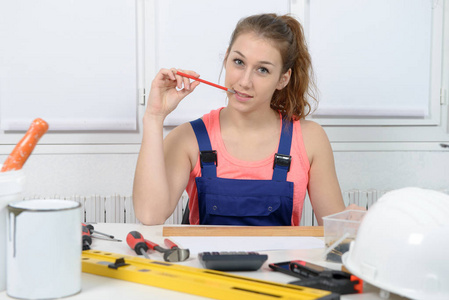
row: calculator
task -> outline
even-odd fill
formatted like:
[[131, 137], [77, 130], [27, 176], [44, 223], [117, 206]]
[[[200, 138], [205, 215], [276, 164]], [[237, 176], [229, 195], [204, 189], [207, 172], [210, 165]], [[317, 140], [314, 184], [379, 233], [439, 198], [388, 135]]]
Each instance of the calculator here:
[[224, 271], [254, 271], [259, 269], [268, 258], [268, 255], [262, 254], [255, 252], [242, 251], [236, 252], [202, 252], [197, 255], [201, 263], [205, 268], [210, 269]]

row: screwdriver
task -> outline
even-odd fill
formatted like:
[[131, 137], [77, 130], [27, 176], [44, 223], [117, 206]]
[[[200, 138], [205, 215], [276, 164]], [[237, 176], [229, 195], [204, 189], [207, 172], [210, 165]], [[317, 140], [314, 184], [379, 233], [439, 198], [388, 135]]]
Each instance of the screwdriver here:
[[92, 239], [90, 233], [90, 232], [87, 227], [82, 224], [82, 250], [89, 250], [92, 243]]
[[149, 249], [142, 235], [137, 231], [132, 231], [130, 232], [129, 232], [126, 239], [127, 243], [130, 247], [132, 249], [139, 255], [144, 255], [147, 259], [151, 259], [150, 258], [147, 253]]
[[[117, 239], [115, 239], [113, 235], [109, 235], [101, 232], [95, 231], [93, 225], [89, 224], [85, 225], [87, 224], [82, 223], [83, 226], [86, 226], [90, 233], [91, 234], [95, 234], [93, 233], [99, 234], [105, 236], [110, 239], [116, 241], [121, 242], [121, 240]], [[99, 237], [91, 236], [97, 238]]]

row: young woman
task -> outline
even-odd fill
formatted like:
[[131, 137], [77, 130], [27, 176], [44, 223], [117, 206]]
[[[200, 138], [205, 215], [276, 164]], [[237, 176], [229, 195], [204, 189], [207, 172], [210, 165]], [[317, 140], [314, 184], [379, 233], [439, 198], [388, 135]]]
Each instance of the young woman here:
[[[143, 138], [134, 180], [133, 198], [136, 217], [144, 224], [162, 224], [173, 212], [184, 189], [189, 194], [190, 224], [255, 225], [299, 225], [306, 191], [309, 195], [318, 223], [322, 225], [322, 217], [345, 209], [335, 170], [332, 150], [328, 139], [322, 127], [315, 123], [304, 119], [311, 109], [308, 99], [313, 99], [311, 74], [312, 68], [301, 25], [292, 17], [263, 14], [242, 19], [235, 28], [224, 61], [226, 87], [233, 89], [235, 93], [228, 92], [228, 105], [204, 115], [202, 119], [181, 125], [174, 129], [163, 140], [163, 123], [166, 116], [177, 107], [180, 101], [195, 90], [199, 83], [177, 75], [177, 69], [161, 69], [152, 83], [148, 104], [143, 121]], [[199, 78], [195, 71], [182, 71]]]

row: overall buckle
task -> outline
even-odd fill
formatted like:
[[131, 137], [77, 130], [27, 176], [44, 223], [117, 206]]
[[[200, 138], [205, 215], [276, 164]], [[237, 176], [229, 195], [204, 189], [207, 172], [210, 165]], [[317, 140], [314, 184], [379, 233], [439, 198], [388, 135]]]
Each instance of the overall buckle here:
[[274, 169], [276, 165], [283, 167], [287, 167], [288, 169], [287, 173], [289, 171], [290, 171], [291, 158], [293, 158], [289, 155], [287, 155], [276, 153], [274, 158], [273, 169]]
[[215, 150], [210, 150], [208, 151], [201, 151], [200, 154], [200, 164], [202, 169], [203, 167], [203, 163], [215, 163], [216, 166], [218, 166], [217, 155], [217, 151]]

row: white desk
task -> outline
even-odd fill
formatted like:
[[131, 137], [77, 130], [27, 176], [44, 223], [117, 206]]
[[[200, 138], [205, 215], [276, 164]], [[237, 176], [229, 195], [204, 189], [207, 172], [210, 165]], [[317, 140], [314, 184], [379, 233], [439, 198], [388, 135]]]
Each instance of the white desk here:
[[[82, 291], [78, 294], [64, 299], [68, 300], [95, 299], [103, 299], [114, 300], [112, 299], [140, 300], [145, 298], [152, 299], [162, 299], [166, 300], [177, 299], [207, 299], [205, 298], [135, 283], [84, 273], [82, 273]], [[162, 226], [146, 226], [134, 224], [98, 223], [94, 224], [95, 230], [113, 235], [117, 238], [122, 240], [122, 242], [115, 242], [98, 239], [93, 239], [91, 247], [92, 249], [105, 251], [127, 255], [135, 255], [134, 251], [130, 249], [126, 242], [126, 237], [129, 232], [135, 230], [139, 231], [145, 238], [157, 243], [164, 247], [164, 237], [162, 235]], [[311, 249], [307, 250], [259, 251], [261, 253], [268, 254], [268, 259], [258, 271], [252, 272], [233, 272], [233, 274], [283, 283], [287, 283], [297, 279], [281, 273], [272, 271], [268, 266], [268, 263], [301, 259], [324, 266], [336, 269], [340, 269], [342, 265], [327, 262], [322, 259], [323, 249]], [[347, 300], [377, 300], [382, 299], [379, 295], [377, 289], [369, 285], [365, 287], [365, 294], [344, 295], [340, 299]], [[202, 268], [196, 256], [194, 255], [184, 262], [177, 263], [179, 264]], [[163, 261], [162, 254], [157, 252], [148, 252], [151, 259]], [[0, 292], [0, 299], [15, 299], [6, 295], [6, 291]], [[391, 295], [389, 299], [406, 299], [395, 295]]]

